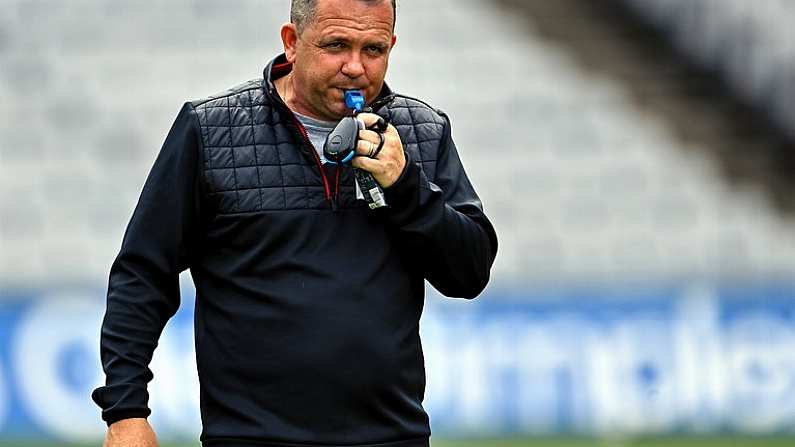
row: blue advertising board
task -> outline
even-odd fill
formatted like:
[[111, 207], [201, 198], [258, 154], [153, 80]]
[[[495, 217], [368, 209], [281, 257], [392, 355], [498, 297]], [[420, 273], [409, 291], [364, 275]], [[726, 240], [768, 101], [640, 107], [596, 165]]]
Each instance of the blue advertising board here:
[[[581, 433], [595, 434], [733, 431], [749, 433], [787, 432], [795, 425], [795, 294], [789, 284], [692, 284], [535, 290], [489, 291], [474, 301], [446, 299], [430, 291], [421, 327], [428, 379], [425, 403], [435, 434], [478, 435]], [[97, 440], [105, 430], [97, 407], [90, 401], [90, 391], [103, 382], [98, 353], [100, 323], [104, 309], [103, 291], [88, 289], [3, 291], [0, 300], [0, 439], [29, 438], [75, 441]], [[182, 308], [167, 326], [151, 364], [156, 377], [150, 385], [152, 422], [162, 439], [197, 439], [200, 427], [192, 318], [192, 290], [185, 288]]]

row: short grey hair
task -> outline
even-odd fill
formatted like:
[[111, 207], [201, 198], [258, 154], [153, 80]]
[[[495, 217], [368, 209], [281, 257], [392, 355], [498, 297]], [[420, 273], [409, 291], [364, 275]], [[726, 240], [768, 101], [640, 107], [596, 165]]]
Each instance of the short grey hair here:
[[[313, 21], [316, 10], [317, 0], [291, 0], [291, 5], [290, 20], [296, 26], [298, 34], [301, 34], [306, 26]], [[393, 31], [396, 18], [396, 0], [391, 0], [391, 4], [393, 11]], [[380, 3], [385, 0], [358, 0], [369, 4]]]

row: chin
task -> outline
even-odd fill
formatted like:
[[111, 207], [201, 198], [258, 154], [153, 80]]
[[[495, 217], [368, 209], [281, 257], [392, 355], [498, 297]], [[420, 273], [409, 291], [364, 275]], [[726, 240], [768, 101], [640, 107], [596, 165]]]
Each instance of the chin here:
[[335, 101], [328, 109], [330, 114], [335, 116], [335, 118], [339, 119], [346, 116], [350, 115], [350, 110], [346, 108], [343, 101]]

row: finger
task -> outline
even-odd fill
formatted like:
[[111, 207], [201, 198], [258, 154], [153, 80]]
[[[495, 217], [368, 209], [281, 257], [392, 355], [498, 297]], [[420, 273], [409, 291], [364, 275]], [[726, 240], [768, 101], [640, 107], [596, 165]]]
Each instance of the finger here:
[[377, 144], [381, 141], [380, 140], [379, 134], [371, 130], [365, 130], [359, 130], [359, 137], [360, 141], [363, 140], [371, 141]]
[[359, 139], [356, 149], [356, 154], [364, 156], [369, 156], [372, 151], [374, 151], [378, 144], [374, 142], [367, 140]]
[[374, 174], [379, 173], [383, 170], [383, 166], [381, 164], [378, 160], [369, 158], [365, 156], [356, 157], [351, 161], [351, 165], [356, 168], [364, 170]]
[[396, 127], [394, 127], [390, 122], [388, 125], [387, 123], [387, 128], [385, 132], [387, 134], [393, 135], [400, 139], [400, 136]]
[[371, 113], [360, 113], [355, 117], [364, 124], [364, 127], [369, 127], [373, 125], [378, 121], [382, 119], [379, 115]]
[[385, 145], [386, 141], [386, 137], [382, 134], [378, 134], [379, 140], [379, 141], [375, 148], [373, 153], [369, 156], [372, 158], [377, 158], [379, 154], [383, 149]]

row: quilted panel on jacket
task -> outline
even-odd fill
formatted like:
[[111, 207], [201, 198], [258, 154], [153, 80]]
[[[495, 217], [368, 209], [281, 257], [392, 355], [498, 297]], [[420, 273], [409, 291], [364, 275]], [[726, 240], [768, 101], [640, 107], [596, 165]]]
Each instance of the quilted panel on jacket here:
[[[300, 141], [289, 126], [290, 117], [282, 116], [272, 104], [262, 88], [262, 80], [254, 80], [219, 95], [195, 104], [201, 130], [206, 188], [219, 214], [229, 214], [292, 209], [322, 209], [330, 207], [325, 198], [322, 178], [316, 163], [300, 150]], [[417, 100], [399, 96], [378, 112], [389, 118], [400, 134], [405, 149], [414, 161], [420, 163], [430, 180], [435, 177], [437, 153], [445, 122], [441, 116], [428, 106]], [[350, 167], [344, 167], [340, 184], [339, 205], [343, 208], [362, 207], [364, 203], [355, 199], [354, 180]], [[333, 188], [334, 177], [328, 176]]]
[[397, 129], [406, 152], [408, 152], [412, 160], [419, 163], [428, 178], [433, 182], [436, 172], [436, 162], [438, 157], [439, 143], [443, 133], [445, 121], [437, 112], [427, 105], [417, 100], [401, 96], [397, 96], [391, 103], [379, 113], [384, 116], [389, 118], [391, 122]]

